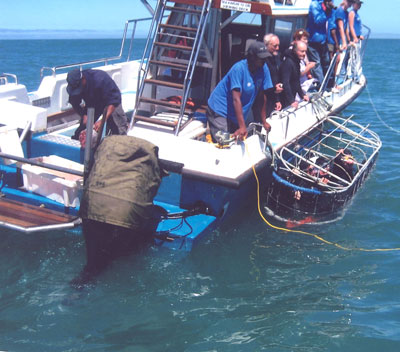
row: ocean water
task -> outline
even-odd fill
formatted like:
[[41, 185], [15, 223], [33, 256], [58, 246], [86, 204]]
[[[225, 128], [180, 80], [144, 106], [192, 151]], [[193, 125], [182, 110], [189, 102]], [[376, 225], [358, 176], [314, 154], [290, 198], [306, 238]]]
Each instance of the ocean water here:
[[[26, 234], [0, 228], [0, 350], [17, 352], [76, 351], [188, 351], [242, 351], [373, 352], [377, 351], [396, 352], [400, 350], [400, 251], [365, 252], [356, 250], [345, 251], [300, 234], [289, 234], [271, 229], [260, 219], [255, 204], [236, 219], [210, 235], [208, 239], [188, 254], [156, 248], [147, 249], [116, 261], [98, 280], [95, 287], [78, 294], [67, 284], [81, 269], [85, 260], [85, 247], [81, 237], [69, 232]], [[370, 40], [365, 57], [364, 71], [368, 79], [368, 88], [343, 114], [354, 114], [356, 121], [367, 125], [381, 136], [383, 144], [375, 169], [340, 221], [313, 229], [327, 240], [352, 248], [400, 248], [400, 164], [400, 67], [400, 40]], [[119, 40], [60, 41], [0, 41], [0, 72], [14, 73], [33, 91], [39, 83], [41, 67], [81, 61], [116, 54], [119, 50]], [[139, 46], [135, 55], [140, 56]]]

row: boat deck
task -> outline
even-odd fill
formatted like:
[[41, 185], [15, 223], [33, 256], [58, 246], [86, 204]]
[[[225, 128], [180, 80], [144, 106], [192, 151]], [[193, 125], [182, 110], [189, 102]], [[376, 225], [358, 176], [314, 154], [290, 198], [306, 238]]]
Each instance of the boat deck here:
[[5, 226], [11, 228], [23, 230], [25, 232], [29, 232], [38, 231], [46, 227], [53, 226], [58, 228], [63, 227], [67, 228], [72, 227], [80, 223], [79, 218], [62, 213], [37, 206], [30, 205], [25, 203], [4, 198], [0, 198], [0, 223]]

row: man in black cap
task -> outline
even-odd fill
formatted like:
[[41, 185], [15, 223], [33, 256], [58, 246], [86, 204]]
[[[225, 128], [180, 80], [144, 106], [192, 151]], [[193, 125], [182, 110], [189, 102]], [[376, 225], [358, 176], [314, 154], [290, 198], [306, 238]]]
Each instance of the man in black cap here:
[[[106, 123], [106, 135], [115, 134], [122, 135], [126, 135], [128, 125], [127, 118], [121, 106], [121, 93], [118, 87], [111, 77], [105, 72], [101, 70], [88, 69], [82, 71], [78, 69], [74, 69], [67, 74], [67, 91], [69, 95], [69, 102], [73, 108], [81, 117], [81, 122], [72, 139], [78, 139], [81, 132], [86, 129], [87, 117], [87, 108], [95, 108], [94, 119], [95, 121], [94, 128], [97, 132], [101, 125], [101, 121], [97, 121], [102, 113]], [[82, 100], [86, 103], [82, 106]]]
[[[208, 107], [206, 113], [210, 127], [211, 134], [215, 142], [215, 136], [218, 131], [233, 133], [236, 138], [243, 140], [247, 135], [247, 124], [246, 120], [248, 113], [256, 99], [259, 91], [265, 91], [273, 86], [272, 83], [269, 70], [265, 62], [268, 53], [265, 45], [261, 42], [257, 41], [252, 43], [248, 49], [247, 54], [247, 58], [240, 61], [233, 65], [229, 71], [218, 84], [213, 91], [208, 101]], [[263, 93], [263, 102], [257, 110], [259, 116], [255, 116], [255, 120], [262, 121], [264, 128], [268, 131], [272, 128], [266, 121], [266, 97]]]

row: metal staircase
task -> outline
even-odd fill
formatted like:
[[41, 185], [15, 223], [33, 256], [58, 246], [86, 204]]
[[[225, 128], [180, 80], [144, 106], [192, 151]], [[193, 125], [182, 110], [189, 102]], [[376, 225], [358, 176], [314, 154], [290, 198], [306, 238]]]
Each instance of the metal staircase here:
[[[131, 128], [137, 121], [170, 127], [176, 136], [184, 125], [184, 120], [188, 118], [193, 111], [193, 106], [189, 106], [188, 102], [194, 75], [196, 67], [212, 68], [212, 60], [210, 51], [203, 39], [209, 13], [211, 8], [212, 0], [204, 0], [202, 5], [198, 6], [180, 1], [159, 0], [157, 5], [140, 65], [135, 108], [132, 115]], [[179, 97], [179, 102], [172, 102], [167, 100], [165, 94]], [[166, 120], [161, 112], [171, 113], [172, 119]]]

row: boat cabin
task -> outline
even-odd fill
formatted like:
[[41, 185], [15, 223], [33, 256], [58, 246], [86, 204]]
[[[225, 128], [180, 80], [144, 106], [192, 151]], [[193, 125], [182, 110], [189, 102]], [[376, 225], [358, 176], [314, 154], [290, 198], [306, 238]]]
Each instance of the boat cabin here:
[[[252, 41], [262, 41], [265, 34], [274, 33], [279, 36], [283, 49], [287, 48], [296, 29], [305, 27], [310, 0], [284, 1], [234, 1], [220, 0], [216, 1], [206, 0], [188, 1], [181, 0], [177, 1], [159, 1], [154, 12], [151, 28], [139, 72], [139, 81], [132, 126], [138, 121], [172, 127], [177, 136], [188, 119], [187, 114], [205, 107], [208, 97], [215, 86], [234, 64], [245, 57], [247, 49]], [[157, 118], [157, 114], [164, 111], [180, 113], [178, 121], [166, 121], [165, 116]], [[180, 97], [178, 103], [169, 97]]]

